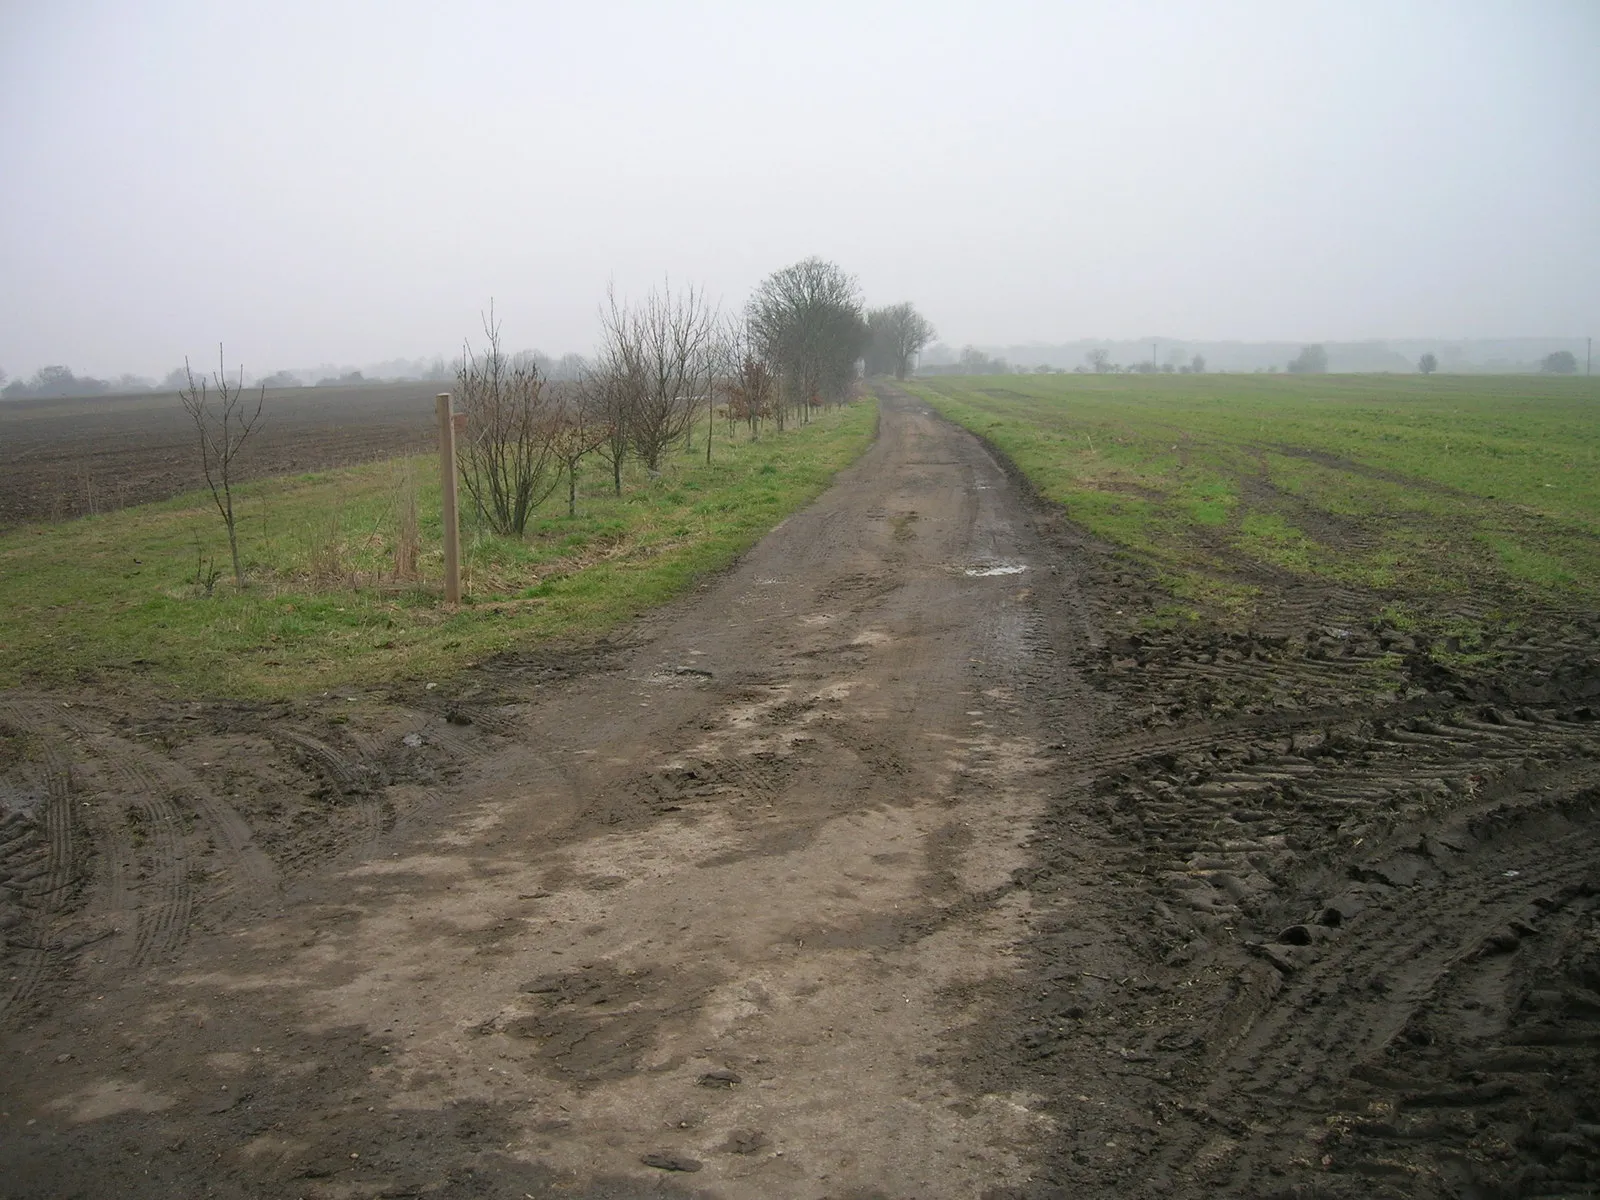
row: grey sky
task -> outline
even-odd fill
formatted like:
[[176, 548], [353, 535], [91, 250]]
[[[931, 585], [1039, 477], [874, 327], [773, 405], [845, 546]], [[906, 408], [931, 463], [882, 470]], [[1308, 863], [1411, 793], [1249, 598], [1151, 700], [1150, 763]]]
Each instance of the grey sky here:
[[607, 280], [628, 294], [668, 275], [738, 306], [765, 272], [816, 252], [857, 273], [871, 302], [914, 301], [953, 343], [1143, 336], [1323, 339], [1600, 333], [1600, 2], [1563, 3], [911, 4], [299, 2], [256, 4], [0, 0], [0, 365], [16, 376], [51, 362], [94, 373], [159, 372], [223, 339], [250, 370], [449, 353], [494, 295], [513, 346], [588, 351]]

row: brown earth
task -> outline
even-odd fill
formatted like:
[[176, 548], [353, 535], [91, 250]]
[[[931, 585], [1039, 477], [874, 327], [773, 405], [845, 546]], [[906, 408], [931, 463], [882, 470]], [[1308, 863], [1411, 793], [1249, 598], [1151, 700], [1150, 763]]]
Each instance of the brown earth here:
[[[162, 499], [204, 486], [193, 426], [174, 393], [0, 402], [0, 531], [23, 522], [60, 520]], [[449, 385], [413, 383], [271, 390], [264, 399], [264, 420], [238, 461], [241, 479], [263, 478], [423, 452], [435, 444], [434, 394]]]
[[620, 1197], [1427, 1196], [1592, 1195], [1600, 1184], [1600, 884], [1595, 805], [1600, 776], [1600, 620], [1593, 614], [1476, 615], [1484, 644], [1429, 644], [1377, 617], [1383, 598], [1274, 578], [1257, 629], [1144, 627], [1164, 598], [1142, 572], [1031, 499], [978, 442], [892, 392], [870, 454], [722, 578], [608, 646], [500, 660], [459, 681], [275, 705], [58, 694], [0, 695], [0, 1022], [0, 1187], [10, 1196]]

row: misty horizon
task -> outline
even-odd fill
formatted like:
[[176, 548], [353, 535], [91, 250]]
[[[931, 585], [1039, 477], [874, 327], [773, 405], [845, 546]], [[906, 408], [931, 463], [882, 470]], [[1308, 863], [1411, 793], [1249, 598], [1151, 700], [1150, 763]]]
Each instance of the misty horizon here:
[[55, 363], [90, 377], [163, 376], [186, 357], [203, 362], [220, 340], [252, 374], [452, 355], [493, 297], [510, 345], [589, 354], [607, 284], [632, 297], [665, 279], [700, 286], [734, 312], [766, 274], [815, 253], [856, 276], [869, 305], [911, 300], [953, 348], [1149, 341], [1301, 344], [1546, 339], [1572, 345], [1600, 323], [1600, 71], [1600, 8], [1572, 1], [1525, 9], [1492, 4], [1165, 7], [824, 5], [776, 12], [710, 2], [666, 11], [620, 2], [577, 11], [479, 3], [445, 13], [413, 2], [386, 6], [380, 22], [356, 7], [288, 3], [266, 16], [171, 1], [144, 6], [11, 6], [0, 13], [0, 149], [11, 172], [0, 252], [7, 282], [0, 365], [13, 380]]
[[[1114, 371], [1141, 372], [1147, 363], [1162, 372], [1251, 373], [1291, 371], [1290, 363], [1311, 346], [1326, 354], [1326, 366], [1316, 374], [1420, 374], [1424, 355], [1432, 361], [1429, 370], [1448, 374], [1525, 374], [1550, 372], [1547, 355], [1563, 351], [1572, 357], [1557, 373], [1591, 374], [1591, 340], [1554, 338], [1473, 339], [1398, 339], [1340, 343], [1252, 342], [1228, 340], [1214, 342], [1148, 337], [1121, 340], [1081, 339], [1072, 342], [955, 346], [935, 340], [916, 356], [912, 374], [949, 374], [966, 357], [975, 353], [983, 360], [974, 373], [1096, 372], [1089, 351], [1105, 351]], [[229, 378], [241, 377], [248, 387], [312, 389], [437, 382], [444, 391], [454, 385], [461, 359], [437, 355], [362, 364], [330, 363], [266, 372], [242, 370], [242, 364], [229, 363]], [[28, 399], [78, 398], [182, 391], [186, 381], [177, 370], [160, 381], [127, 373], [108, 379], [74, 375], [68, 367], [65, 388], [58, 379], [39, 389], [21, 377], [0, 388], [0, 402]], [[531, 348], [507, 352], [513, 360], [533, 357], [547, 380], [581, 379], [592, 361], [574, 352], [556, 356]], [[214, 379], [215, 366], [191, 363], [196, 379]], [[61, 370], [55, 365], [40, 372]]]

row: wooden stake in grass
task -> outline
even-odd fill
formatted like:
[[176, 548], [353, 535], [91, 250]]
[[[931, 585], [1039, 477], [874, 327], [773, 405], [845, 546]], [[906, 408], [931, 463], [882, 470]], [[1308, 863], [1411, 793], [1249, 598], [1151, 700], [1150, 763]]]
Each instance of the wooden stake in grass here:
[[226, 371], [222, 348], [219, 343], [219, 366], [213, 377], [217, 390], [216, 399], [211, 398], [204, 376], [197, 382], [185, 358], [186, 387], [179, 393], [181, 401], [196, 427], [204, 476], [226, 528], [236, 585], [240, 590], [244, 587], [231, 485], [233, 481], [235, 459], [246, 441], [259, 424], [265, 393], [263, 385], [252, 410], [244, 396], [242, 365], [236, 380], [231, 382]]
[[459, 525], [455, 438], [456, 426], [451, 407], [451, 393], [440, 393], [436, 398], [440, 442], [442, 514], [445, 575], [444, 595], [447, 604], [459, 604], [461, 596]]

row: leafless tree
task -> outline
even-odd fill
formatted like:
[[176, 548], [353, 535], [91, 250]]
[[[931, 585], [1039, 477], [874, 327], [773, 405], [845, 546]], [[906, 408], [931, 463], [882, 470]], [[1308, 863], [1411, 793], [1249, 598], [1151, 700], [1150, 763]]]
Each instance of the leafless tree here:
[[937, 335], [931, 323], [918, 312], [912, 304], [907, 302], [869, 310], [866, 317], [868, 336], [866, 351], [866, 374], [871, 375], [891, 375], [903, 380], [909, 373], [914, 359]]
[[856, 375], [856, 367], [868, 340], [856, 280], [834, 264], [814, 256], [773, 273], [759, 285], [746, 310], [751, 333], [761, 355], [778, 375], [780, 386], [776, 415], [780, 430], [784, 425], [784, 409], [795, 406], [804, 414], [811, 404], [843, 399]]
[[584, 409], [585, 421], [604, 432], [605, 436], [594, 450], [610, 468], [614, 494], [620, 497], [622, 493], [622, 472], [631, 448], [630, 430], [638, 388], [629, 374], [628, 366], [604, 348], [594, 363], [590, 364], [580, 383], [577, 401]]
[[730, 316], [715, 322], [709, 347], [704, 400], [707, 420], [706, 463], [711, 463], [715, 420], [718, 415], [728, 415], [740, 362], [747, 351], [749, 342], [747, 325], [742, 318]]
[[244, 578], [238, 547], [237, 526], [232, 493], [237, 458], [245, 443], [260, 424], [266, 388], [258, 389], [253, 407], [243, 388], [243, 367], [231, 380], [226, 370], [223, 349], [219, 343], [219, 366], [210, 379], [215, 386], [214, 395], [203, 374], [197, 381], [186, 357], [184, 369], [185, 384], [178, 394], [195, 427], [204, 477], [226, 528], [236, 586], [244, 588]]
[[741, 324], [732, 326], [725, 344], [727, 358], [723, 391], [726, 399], [724, 410], [731, 425], [742, 421], [748, 425], [752, 442], [759, 439], [760, 423], [773, 415], [778, 389], [777, 379], [766, 361], [759, 355], [748, 327]]
[[552, 414], [544, 396], [544, 379], [532, 358], [515, 361], [503, 351], [500, 326], [492, 306], [482, 322], [487, 346], [481, 355], [466, 344], [456, 377], [457, 398], [467, 417], [466, 439], [460, 453], [462, 478], [479, 514], [501, 535], [522, 536], [532, 511], [559, 486], [560, 474], [552, 446]]
[[1101, 374], [1116, 371], [1116, 366], [1111, 362], [1110, 353], [1105, 347], [1095, 347], [1086, 353], [1086, 361], [1096, 374]]
[[610, 290], [602, 314], [602, 368], [612, 386], [620, 386], [629, 394], [621, 406], [626, 415], [630, 450], [653, 475], [659, 472], [663, 455], [674, 442], [687, 435], [702, 401], [711, 369], [716, 314], [702, 292], [691, 287], [676, 293], [666, 284], [659, 290], [652, 288], [643, 301], [633, 307], [620, 303]]
[[566, 388], [553, 419], [551, 442], [552, 450], [568, 483], [568, 517], [576, 516], [577, 479], [583, 459], [605, 446], [609, 440], [612, 429], [584, 402], [586, 397], [575, 383]]

